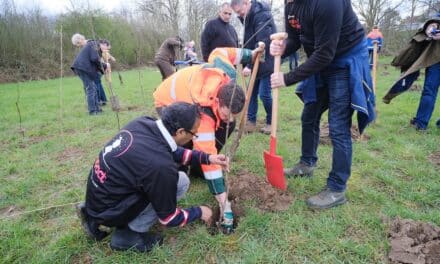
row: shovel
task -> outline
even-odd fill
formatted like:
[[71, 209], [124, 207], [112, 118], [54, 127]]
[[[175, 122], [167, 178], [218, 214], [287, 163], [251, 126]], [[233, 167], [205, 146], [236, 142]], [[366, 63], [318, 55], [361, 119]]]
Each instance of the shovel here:
[[[121, 107], [120, 108], [119, 98], [115, 95], [113, 90], [112, 85], [111, 69], [108, 69], [108, 70], [105, 74], [106, 79], [108, 83], [108, 87], [110, 91], [111, 97], [110, 95], [110, 100], [111, 106], [113, 111], [118, 112], [120, 111]], [[109, 59], [109, 55], [108, 51], [106, 51], [104, 52], [103, 53], [104, 60], [107, 64]]]
[[229, 157], [232, 160], [238, 148], [244, 129], [246, 122], [247, 111], [249, 106], [250, 100], [254, 87], [257, 72], [258, 72], [260, 60], [262, 55], [261, 55], [264, 51], [265, 46], [264, 42], [259, 42], [258, 44], [258, 48], [259, 50], [254, 63], [250, 80], [247, 90], [246, 95], [245, 103], [243, 108], [239, 126], [237, 134], [231, 146]]
[[[272, 108], [272, 121], [271, 128], [270, 147], [270, 151], [264, 151], [264, 158], [266, 170], [266, 178], [269, 183], [273, 186], [277, 188], [282, 190], [286, 190], [287, 188], [286, 180], [284, 176], [283, 165], [283, 161], [281, 156], [276, 155], [276, 146], [277, 142], [276, 135], [277, 128], [278, 110], [278, 101], [279, 89], [273, 89], [272, 92], [273, 103]], [[283, 40], [287, 38], [287, 33], [282, 32], [270, 35], [271, 40]], [[280, 72], [281, 56], [274, 56], [274, 72]]]

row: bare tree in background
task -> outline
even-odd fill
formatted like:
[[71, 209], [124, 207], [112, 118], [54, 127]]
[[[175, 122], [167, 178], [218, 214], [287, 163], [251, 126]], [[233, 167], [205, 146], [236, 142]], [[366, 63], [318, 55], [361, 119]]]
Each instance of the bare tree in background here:
[[197, 50], [201, 51], [200, 50], [200, 43], [201, 33], [207, 21], [212, 18], [215, 17], [218, 12], [219, 8], [219, 4], [214, 0], [187, 0], [185, 6], [185, 11], [187, 18], [187, 22], [186, 29], [188, 40], [193, 40], [196, 42]]
[[352, 3], [353, 7], [357, 10], [360, 17], [365, 21], [367, 30], [371, 30], [374, 25], [379, 25], [383, 19], [385, 14], [385, 10], [395, 10], [404, 3], [404, 0], [400, 0], [393, 4], [391, 0], [367, 0], [369, 1], [361, 0], [353, 0]]
[[160, 22], [161, 26], [160, 29], [165, 28], [172, 31], [176, 36], [179, 32], [180, 28], [179, 28], [182, 17], [179, 14], [179, 6], [180, 0], [142, 0], [137, 2], [139, 7], [141, 11], [149, 15], [148, 17], [152, 17], [155, 21]]

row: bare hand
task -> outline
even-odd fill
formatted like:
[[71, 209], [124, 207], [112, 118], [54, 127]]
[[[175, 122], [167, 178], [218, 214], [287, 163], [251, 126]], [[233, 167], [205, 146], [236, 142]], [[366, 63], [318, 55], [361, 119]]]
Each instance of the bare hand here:
[[286, 46], [286, 42], [283, 40], [272, 40], [270, 46], [270, 54], [273, 56], [282, 56], [284, 53]]
[[209, 207], [205, 206], [199, 206], [202, 212], [201, 219], [206, 225], [210, 226], [212, 221], [212, 215], [213, 215], [212, 211]]
[[433, 35], [432, 38], [434, 40], [440, 40], [440, 33]]
[[248, 77], [251, 73], [251, 69], [250, 69], [247, 67], [245, 67], [242, 72], [243, 76]]
[[271, 85], [272, 89], [274, 89], [284, 87], [286, 86], [284, 80], [284, 74], [281, 72], [274, 72], [271, 76]]
[[229, 172], [230, 168], [229, 158], [223, 154], [214, 155], [212, 154], [210, 155], [209, 156], [209, 162], [212, 164], [214, 164], [222, 166], [222, 169], [228, 172]]

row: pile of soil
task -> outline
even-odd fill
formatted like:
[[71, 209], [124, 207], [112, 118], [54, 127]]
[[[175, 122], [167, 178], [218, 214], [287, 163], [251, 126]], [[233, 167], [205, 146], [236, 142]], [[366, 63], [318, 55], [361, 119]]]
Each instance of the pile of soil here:
[[264, 177], [260, 177], [249, 173], [243, 172], [236, 176], [228, 178], [229, 192], [229, 197], [233, 204], [239, 205], [243, 205], [250, 202], [262, 211], [267, 212], [286, 211], [292, 202], [293, 198], [290, 193], [275, 188], [266, 181]]
[[[329, 124], [325, 122], [322, 125], [320, 128], [320, 142], [318, 143], [325, 145], [331, 145], [331, 139], [329, 135]], [[361, 136], [359, 132], [359, 130], [357, 126], [352, 126], [351, 129], [351, 136], [353, 141], [368, 141], [370, 137], [366, 134], [364, 133], [362, 137]]]
[[[242, 172], [232, 177], [228, 177], [229, 197], [234, 215], [234, 228], [236, 228], [240, 220], [240, 218], [245, 216], [245, 208], [250, 205], [255, 207], [263, 212], [273, 212], [284, 211], [288, 209], [293, 200], [292, 194], [275, 188], [265, 181], [265, 177], [260, 177], [247, 172]], [[213, 209], [213, 220], [212, 224], [209, 228], [209, 232], [215, 235], [218, 231], [216, 222], [220, 217], [220, 211], [218, 207]]]
[[434, 164], [436, 166], [440, 167], [440, 150], [439, 152], [435, 152], [430, 154], [429, 157], [428, 157], [432, 164]]
[[440, 228], [432, 224], [406, 219], [395, 218], [392, 222], [389, 233], [389, 237], [391, 248], [390, 252], [388, 256], [391, 263], [396, 264], [404, 263], [411, 264], [429, 264], [440, 263]]

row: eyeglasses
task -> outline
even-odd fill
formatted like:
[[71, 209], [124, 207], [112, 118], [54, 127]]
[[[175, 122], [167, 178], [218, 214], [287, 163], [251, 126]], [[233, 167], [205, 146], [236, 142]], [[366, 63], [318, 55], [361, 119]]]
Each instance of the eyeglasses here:
[[189, 130], [185, 129], [183, 130], [185, 131], [193, 136], [194, 139], [197, 139], [198, 137], [199, 136], [195, 133]]

